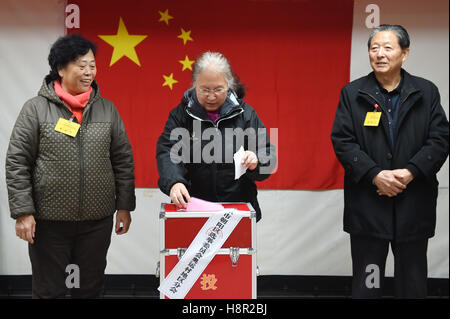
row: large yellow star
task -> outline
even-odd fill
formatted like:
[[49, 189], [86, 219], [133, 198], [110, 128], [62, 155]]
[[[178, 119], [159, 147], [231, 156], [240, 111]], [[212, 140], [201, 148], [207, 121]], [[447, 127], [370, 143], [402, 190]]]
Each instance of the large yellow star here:
[[182, 71], [186, 70], [187, 69], [191, 70], [192, 72], [192, 64], [196, 61], [194, 60], [189, 60], [188, 56], [186, 55], [185, 59], [183, 60], [179, 60], [179, 64], [180, 62], [183, 66]]
[[98, 35], [100, 38], [109, 44], [114, 47], [113, 53], [111, 58], [110, 67], [125, 55], [139, 66], [140, 64], [137, 54], [134, 48], [148, 36], [146, 35], [130, 35], [127, 30], [125, 25], [121, 17], [120, 17], [118, 30], [116, 35]]
[[192, 30], [185, 31], [182, 27], [181, 30], [181, 34], [177, 37], [183, 39], [184, 46], [187, 42], [188, 41], [193, 41], [193, 40], [190, 35], [191, 31]]
[[173, 85], [173, 84], [178, 83], [178, 81], [174, 79], [173, 78], [173, 74], [172, 72], [169, 76], [163, 75], [164, 80], [165, 80], [163, 84], [161, 85], [164, 86], [169, 86], [172, 91]]
[[173, 17], [169, 15], [168, 10], [167, 8], [164, 12], [158, 11], [160, 15], [159, 23], [160, 22], [162, 21], [166, 23], [166, 25], [169, 25], [169, 20], [172, 19], [173, 19]]

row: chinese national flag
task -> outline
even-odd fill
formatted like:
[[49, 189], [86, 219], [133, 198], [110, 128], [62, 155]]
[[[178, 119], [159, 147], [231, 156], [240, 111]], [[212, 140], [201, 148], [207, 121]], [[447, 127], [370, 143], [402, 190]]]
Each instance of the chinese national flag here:
[[330, 133], [340, 90], [349, 80], [353, 1], [276, 0], [190, 1], [105, 1], [72, 0], [80, 9], [80, 29], [67, 29], [68, 33], [79, 33], [98, 44], [97, 61], [97, 78], [102, 96], [112, 100], [120, 112], [133, 147], [137, 187], [157, 187], [158, 176], [155, 157], [157, 139], [161, 133], [170, 110], [179, 104], [185, 90], [192, 86], [191, 76], [192, 64], [198, 55], [206, 51], [219, 51], [229, 59], [234, 71], [248, 89], [245, 101], [254, 108], [267, 128], [277, 128], [278, 169], [270, 178], [259, 184], [259, 188], [284, 189], [330, 189], [343, 187], [343, 170], [335, 157], [330, 140]]

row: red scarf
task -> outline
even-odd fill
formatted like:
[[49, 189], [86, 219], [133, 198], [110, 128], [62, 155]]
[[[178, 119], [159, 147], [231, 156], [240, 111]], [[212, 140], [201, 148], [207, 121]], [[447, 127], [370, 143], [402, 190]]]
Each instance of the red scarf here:
[[88, 91], [77, 95], [72, 95], [64, 90], [61, 85], [57, 79], [54, 84], [54, 89], [57, 96], [61, 99], [63, 103], [67, 105], [72, 112], [76, 118], [79, 124], [81, 124], [83, 112], [86, 105], [88, 104], [92, 90], [91, 86]]

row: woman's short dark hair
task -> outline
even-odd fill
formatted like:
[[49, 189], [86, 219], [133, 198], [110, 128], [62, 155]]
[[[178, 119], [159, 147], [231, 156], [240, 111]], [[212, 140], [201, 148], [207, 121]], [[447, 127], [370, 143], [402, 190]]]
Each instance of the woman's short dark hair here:
[[398, 42], [402, 50], [409, 48], [410, 44], [410, 39], [408, 33], [405, 28], [400, 25], [396, 25], [382, 24], [374, 29], [371, 34], [368, 41], [368, 47], [370, 50], [371, 41], [374, 35], [382, 31], [391, 31], [397, 36]]
[[56, 80], [61, 80], [59, 75], [58, 70], [65, 67], [68, 63], [76, 60], [80, 56], [87, 54], [91, 49], [95, 57], [96, 53], [96, 44], [77, 34], [71, 34], [58, 38], [57, 40], [52, 46], [48, 57], [48, 61], [51, 69], [49, 73], [45, 79], [47, 83]]

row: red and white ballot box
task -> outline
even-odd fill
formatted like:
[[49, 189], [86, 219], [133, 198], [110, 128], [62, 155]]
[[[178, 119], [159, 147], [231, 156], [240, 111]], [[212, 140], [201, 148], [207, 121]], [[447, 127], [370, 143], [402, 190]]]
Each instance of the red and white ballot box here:
[[174, 204], [162, 204], [160, 214], [160, 256], [159, 267], [160, 285], [159, 289], [161, 298], [180, 299], [256, 299], [256, 215], [252, 206], [247, 203], [221, 203], [224, 209], [219, 211], [193, 211], [177, 210]]

